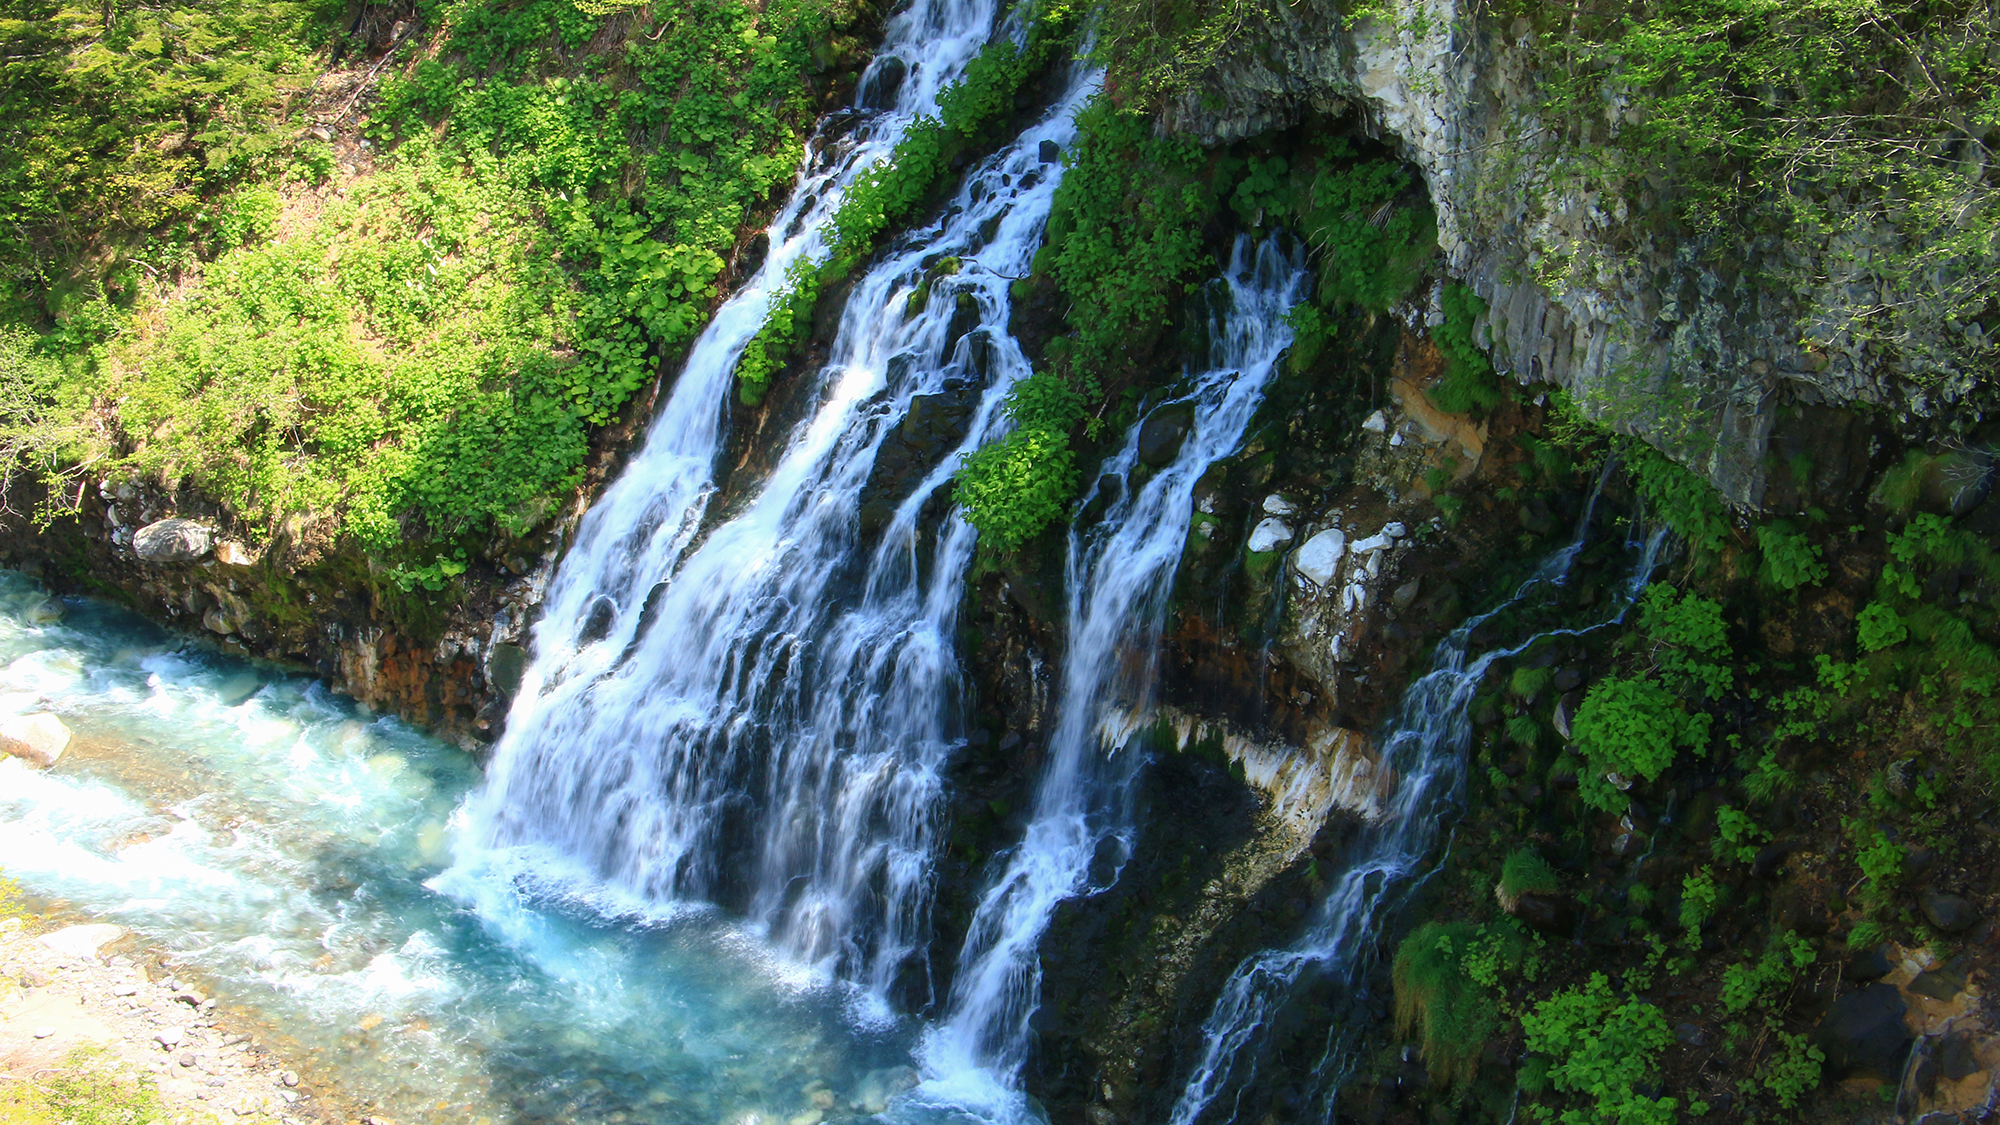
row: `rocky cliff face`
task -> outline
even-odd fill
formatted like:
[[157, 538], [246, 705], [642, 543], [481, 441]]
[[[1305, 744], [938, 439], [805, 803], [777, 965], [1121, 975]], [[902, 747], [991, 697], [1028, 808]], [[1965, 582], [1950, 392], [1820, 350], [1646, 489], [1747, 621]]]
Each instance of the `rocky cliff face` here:
[[[1524, 382], [1553, 382], [1570, 389], [1593, 419], [1647, 440], [1705, 474], [1731, 502], [1748, 508], [1766, 505], [1766, 458], [1787, 405], [1883, 408], [1938, 435], [1975, 425], [1976, 374], [1937, 363], [1955, 329], [1941, 314], [1893, 357], [1864, 344], [1846, 327], [1880, 296], [1864, 264], [1881, 231], [1831, 245], [1799, 245], [1776, 237], [1725, 247], [1676, 236], [1654, 219], [1674, 205], [1674, 185], [1665, 179], [1607, 194], [1582, 172], [1588, 154], [1562, 139], [1562, 123], [1543, 119], [1532, 28], [1524, 18], [1503, 26], [1481, 8], [1454, 0], [1398, 0], [1347, 28], [1334, 0], [1306, 0], [1251, 15], [1201, 79], [1169, 108], [1166, 125], [1216, 143], [1248, 138], [1314, 114], [1354, 112], [1423, 172], [1433, 200], [1447, 268], [1487, 301], [1494, 366]], [[1630, 101], [1607, 95], [1594, 126], [1615, 135]]]

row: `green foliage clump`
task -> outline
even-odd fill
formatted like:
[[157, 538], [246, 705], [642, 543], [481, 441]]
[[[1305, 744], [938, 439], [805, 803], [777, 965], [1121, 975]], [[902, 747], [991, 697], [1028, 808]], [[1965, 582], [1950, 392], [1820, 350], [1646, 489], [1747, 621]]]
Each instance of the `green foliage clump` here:
[[1556, 872], [1536, 849], [1524, 847], [1509, 854], [1503, 863], [1499, 884], [1503, 895], [1512, 898], [1524, 893], [1551, 894], [1559, 890], [1559, 881]]
[[1662, 453], [1640, 442], [1628, 442], [1625, 453], [1635, 486], [1653, 514], [1696, 550], [1713, 552], [1721, 549], [1729, 535], [1729, 522], [1720, 497], [1707, 480], [1685, 468]]
[[956, 477], [955, 497], [967, 519], [993, 548], [1008, 553], [1046, 526], [1062, 518], [1076, 485], [1075, 455], [1067, 435], [1082, 413], [1082, 396], [1053, 374], [1035, 373], [1010, 390], [1005, 409], [1016, 428], [1000, 441], [985, 445], [971, 453]]
[[1653, 1097], [1642, 1092], [1658, 1074], [1660, 1053], [1673, 1042], [1673, 1035], [1661, 1010], [1635, 997], [1619, 1000], [1603, 973], [1594, 973], [1585, 984], [1558, 992], [1521, 1017], [1529, 1052], [1538, 1057], [1535, 1077], [1523, 1081], [1544, 1081], [1556, 1091], [1574, 1095], [1574, 1105], [1560, 1116], [1563, 1125], [1671, 1125], [1681, 1119], [1680, 1110], [1697, 1117], [1708, 1108], [1698, 1101], [1685, 1104], [1675, 1097]]
[[1717, 809], [1717, 825], [1719, 840], [1716, 849], [1718, 855], [1728, 855], [1740, 862], [1751, 862], [1768, 835], [1749, 812], [1724, 805]]
[[[1383, 312], [1408, 293], [1435, 254], [1435, 219], [1427, 205], [1396, 206], [1416, 181], [1407, 166], [1385, 159], [1362, 160], [1342, 141], [1309, 158], [1301, 158], [1288, 179], [1285, 194], [1271, 198], [1257, 209], [1267, 218], [1288, 218], [1297, 233], [1320, 253], [1317, 299], [1328, 310], [1352, 307]], [[1232, 200], [1247, 225], [1256, 223], [1240, 184]]]
[[1788, 1110], [1794, 1108], [1802, 1097], [1819, 1085], [1826, 1055], [1820, 1048], [1811, 1045], [1804, 1034], [1776, 1032], [1776, 1048], [1757, 1066], [1756, 1075], [1759, 1081], [1776, 1099], [1781, 1107]]
[[1505, 972], [1519, 968], [1532, 974], [1534, 956], [1523, 933], [1507, 925], [1484, 926], [1464, 922], [1429, 922], [1399, 943], [1392, 968], [1398, 1035], [1418, 1032], [1422, 1055], [1434, 1082], [1462, 1087], [1475, 1076], [1484, 1044], [1498, 1029], [1497, 989]]
[[1715, 912], [1721, 898], [1721, 889], [1709, 868], [1703, 867], [1685, 877], [1683, 881], [1677, 921], [1685, 932], [1684, 943], [1690, 948], [1700, 948], [1700, 928]]
[[1822, 558], [1822, 550], [1782, 521], [1776, 521], [1771, 524], [1759, 527], [1756, 533], [1763, 559], [1759, 573], [1766, 582], [1781, 589], [1792, 590], [1801, 586], [1817, 584], [1828, 576], [1828, 569]]
[[1677, 698], [1662, 686], [1645, 679], [1611, 676], [1597, 682], [1586, 696], [1573, 722], [1574, 741], [1590, 766], [1579, 780], [1579, 791], [1587, 805], [1615, 813], [1628, 807], [1630, 801], [1605, 775], [1616, 774], [1630, 782], [1654, 780], [1671, 764], [1682, 750], [1699, 751], [1707, 745], [1710, 716], [1685, 711]]
[[1909, 629], [1893, 606], [1877, 601], [1864, 606], [1857, 616], [1858, 640], [1863, 651], [1873, 653], [1900, 644], [1908, 638]]
[[1725, 1008], [1731, 1014], [1741, 1013], [1787, 987], [1796, 979], [1798, 973], [1817, 959], [1810, 941], [1786, 930], [1774, 935], [1762, 955], [1754, 962], [1732, 964], [1724, 970], [1720, 994]]
[[1712, 700], [1721, 698], [1733, 681], [1734, 673], [1728, 662], [1731, 654], [1720, 604], [1689, 591], [1676, 600], [1673, 586], [1657, 582], [1647, 587], [1641, 602], [1640, 627], [1655, 644], [1654, 660], [1668, 683], [1687, 690], [1698, 690]]
[[[181, 0], [125, 6], [22, 0], [0, 18], [0, 144], [0, 314], [24, 318], [67, 317], [106, 285], [124, 291], [137, 285], [130, 259], [157, 231], [168, 254], [185, 254], [214, 232], [216, 215], [207, 200], [277, 165], [298, 131], [284, 114], [288, 101], [307, 88], [316, 69], [312, 51], [327, 39], [341, 8], [319, 0]], [[226, 246], [242, 233], [225, 229], [219, 237]]]
[[1508, 689], [1510, 694], [1520, 700], [1531, 700], [1540, 694], [1549, 684], [1553, 677], [1553, 670], [1546, 667], [1539, 668], [1523, 666], [1515, 669], [1510, 675]]
[[1441, 297], [1444, 321], [1434, 332], [1434, 338], [1446, 361], [1445, 375], [1426, 392], [1440, 409], [1450, 413], [1482, 414], [1495, 408], [1502, 399], [1498, 379], [1484, 350], [1475, 338], [1474, 324], [1487, 310], [1486, 303], [1466, 285], [1453, 283], [1446, 286]]

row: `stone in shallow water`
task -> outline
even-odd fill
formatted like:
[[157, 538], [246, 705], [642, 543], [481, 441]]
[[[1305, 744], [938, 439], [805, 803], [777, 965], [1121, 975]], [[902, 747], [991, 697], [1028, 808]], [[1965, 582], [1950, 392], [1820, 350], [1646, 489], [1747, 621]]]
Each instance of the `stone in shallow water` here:
[[23, 759], [40, 768], [47, 768], [55, 764], [70, 742], [72, 732], [55, 716], [46, 712], [0, 718], [0, 753]]
[[37, 942], [59, 955], [72, 958], [94, 957], [103, 946], [124, 937], [127, 932], [124, 927], [112, 924], [98, 923], [70, 926], [38, 938]]

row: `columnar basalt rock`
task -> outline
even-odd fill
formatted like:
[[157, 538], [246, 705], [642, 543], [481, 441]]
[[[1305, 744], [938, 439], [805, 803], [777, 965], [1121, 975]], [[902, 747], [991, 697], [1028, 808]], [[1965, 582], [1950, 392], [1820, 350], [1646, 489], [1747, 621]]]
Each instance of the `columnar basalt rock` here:
[[[1791, 244], [1778, 237], [1725, 248], [1699, 237], [1664, 234], [1650, 219], [1675, 205], [1672, 181], [1644, 187], [1645, 208], [1584, 175], [1584, 153], [1557, 139], [1563, 131], [1545, 116], [1533, 30], [1524, 19], [1505, 24], [1461, 0], [1399, 0], [1351, 24], [1333, 0], [1273, 5], [1245, 21], [1208, 70], [1167, 109], [1166, 125], [1213, 143], [1234, 142], [1295, 124], [1307, 115], [1360, 114], [1367, 130], [1397, 145], [1428, 183], [1446, 267], [1485, 299], [1495, 368], [1525, 382], [1553, 382], [1569, 389], [1593, 419], [1653, 443], [1706, 475], [1733, 504], [1759, 506], [1767, 486], [1766, 456], [1780, 404], [1872, 405], [1917, 415], [1951, 411], [1950, 400], [1973, 392], [1976, 379], [1953, 375], [1927, 390], [1910, 381], [1898, 358], [1868, 349], [1842, 327], [1858, 314], [1865, 248]], [[1626, 102], [1608, 93], [1593, 123], [1615, 132], [1626, 111]], [[1799, 344], [1807, 325], [1834, 344], [1824, 349]]]

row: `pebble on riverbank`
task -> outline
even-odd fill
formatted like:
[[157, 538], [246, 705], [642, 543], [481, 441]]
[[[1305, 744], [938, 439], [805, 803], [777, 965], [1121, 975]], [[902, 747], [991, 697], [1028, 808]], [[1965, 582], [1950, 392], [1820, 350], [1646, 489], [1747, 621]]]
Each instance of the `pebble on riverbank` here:
[[0, 1068], [15, 1076], [57, 1066], [80, 1046], [102, 1050], [121, 1068], [153, 1077], [163, 1101], [195, 1122], [277, 1121], [289, 1125], [339, 1120], [300, 1087], [298, 1074], [248, 1035], [227, 1032], [213, 1016], [214, 1001], [169, 978], [155, 983], [128, 956], [104, 954], [126, 936], [125, 928], [106, 924], [72, 926], [32, 936], [19, 918], [0, 921]]

